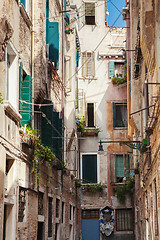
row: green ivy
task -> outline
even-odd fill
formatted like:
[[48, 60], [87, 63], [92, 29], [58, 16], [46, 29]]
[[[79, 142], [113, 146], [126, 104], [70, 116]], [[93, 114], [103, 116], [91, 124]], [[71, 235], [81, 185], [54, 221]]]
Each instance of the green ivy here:
[[2, 97], [1, 91], [0, 93], [0, 104], [3, 104], [3, 100], [4, 100]]

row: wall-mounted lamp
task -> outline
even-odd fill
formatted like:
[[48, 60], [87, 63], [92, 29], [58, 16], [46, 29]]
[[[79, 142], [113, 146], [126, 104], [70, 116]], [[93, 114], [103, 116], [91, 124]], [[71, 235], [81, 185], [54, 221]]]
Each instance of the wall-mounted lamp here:
[[142, 146], [147, 145], [147, 140], [145, 139], [143, 139], [143, 142], [137, 141], [104, 141], [100, 140], [99, 143], [99, 147], [98, 151], [104, 151], [103, 148], [102, 142], [103, 143], [118, 143], [121, 145], [119, 146], [125, 145], [131, 148], [132, 149], [136, 149], [140, 151], [142, 150]]

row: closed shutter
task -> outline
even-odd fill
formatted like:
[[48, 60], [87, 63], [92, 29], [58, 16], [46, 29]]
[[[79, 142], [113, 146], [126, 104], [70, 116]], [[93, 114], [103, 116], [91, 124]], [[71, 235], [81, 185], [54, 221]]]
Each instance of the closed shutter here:
[[58, 144], [60, 135], [58, 134], [59, 130], [58, 132], [59, 129], [58, 129], [59, 113], [57, 112], [53, 112], [52, 119], [53, 128], [52, 132], [53, 142], [53, 150], [56, 156], [58, 157], [59, 149]]
[[[45, 106], [41, 108], [42, 114], [41, 132], [42, 143], [45, 147], [46, 146], [53, 148], [52, 145], [53, 145], [52, 142], [53, 141], [52, 138], [52, 128], [51, 124], [48, 123], [49, 120], [52, 124], [53, 107], [53, 105], [49, 105], [51, 106]], [[53, 103], [49, 100], [44, 100], [43, 104], [50, 104]], [[43, 112], [45, 114], [46, 118], [43, 116]]]
[[116, 177], [119, 178], [124, 176], [124, 170], [123, 159], [123, 155], [116, 155]]
[[59, 64], [59, 23], [57, 22], [48, 22], [48, 29], [46, 29], [47, 33], [46, 32], [47, 39], [49, 46], [49, 59], [50, 61], [55, 63], [55, 67], [58, 68]]
[[[27, 75], [23, 81], [21, 87], [22, 85], [22, 89], [21, 96], [23, 101], [30, 103], [32, 103], [32, 80], [31, 76]], [[22, 120], [21, 123], [23, 127], [25, 124], [31, 125], [32, 119], [32, 105], [30, 104], [24, 103], [21, 105], [23, 112], [21, 112], [22, 118]], [[21, 72], [21, 76], [22, 78], [22, 74]]]
[[116, 103], [112, 103], [112, 107], [113, 117], [113, 128], [116, 127]]
[[97, 183], [97, 155], [82, 155], [82, 173], [83, 183]]
[[110, 78], [114, 77], [115, 73], [115, 63], [113, 61], [109, 61], [109, 68], [108, 66], [109, 70], [109, 78]]

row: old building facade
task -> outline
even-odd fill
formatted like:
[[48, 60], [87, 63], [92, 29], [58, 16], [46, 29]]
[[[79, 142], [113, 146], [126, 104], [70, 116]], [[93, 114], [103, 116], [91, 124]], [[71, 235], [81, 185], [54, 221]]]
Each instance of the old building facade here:
[[128, 26], [127, 39], [127, 43], [128, 79], [128, 102], [130, 107], [129, 112], [129, 119], [130, 129], [129, 134], [141, 143], [141, 151], [133, 150], [134, 168], [137, 169], [137, 175], [135, 175], [135, 227], [136, 239], [159, 239], [159, 223], [160, 219], [159, 212], [159, 137], [159, 29], [159, 1], [126, 1], [126, 6], [123, 11], [124, 17]]

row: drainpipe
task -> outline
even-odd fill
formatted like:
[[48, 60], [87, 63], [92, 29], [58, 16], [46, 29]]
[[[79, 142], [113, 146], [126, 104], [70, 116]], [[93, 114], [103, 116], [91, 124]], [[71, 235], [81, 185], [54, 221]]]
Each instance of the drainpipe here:
[[[34, 0], [32, 0], [32, 25], [31, 40], [31, 69], [32, 85], [32, 103], [34, 104]], [[34, 129], [34, 106], [33, 104], [32, 107], [32, 126]]]
[[62, 141], [62, 150], [63, 148], [62, 157], [62, 161], [64, 161], [64, 0], [62, 0], [62, 106], [61, 104], [62, 110], [62, 138], [63, 136]]

